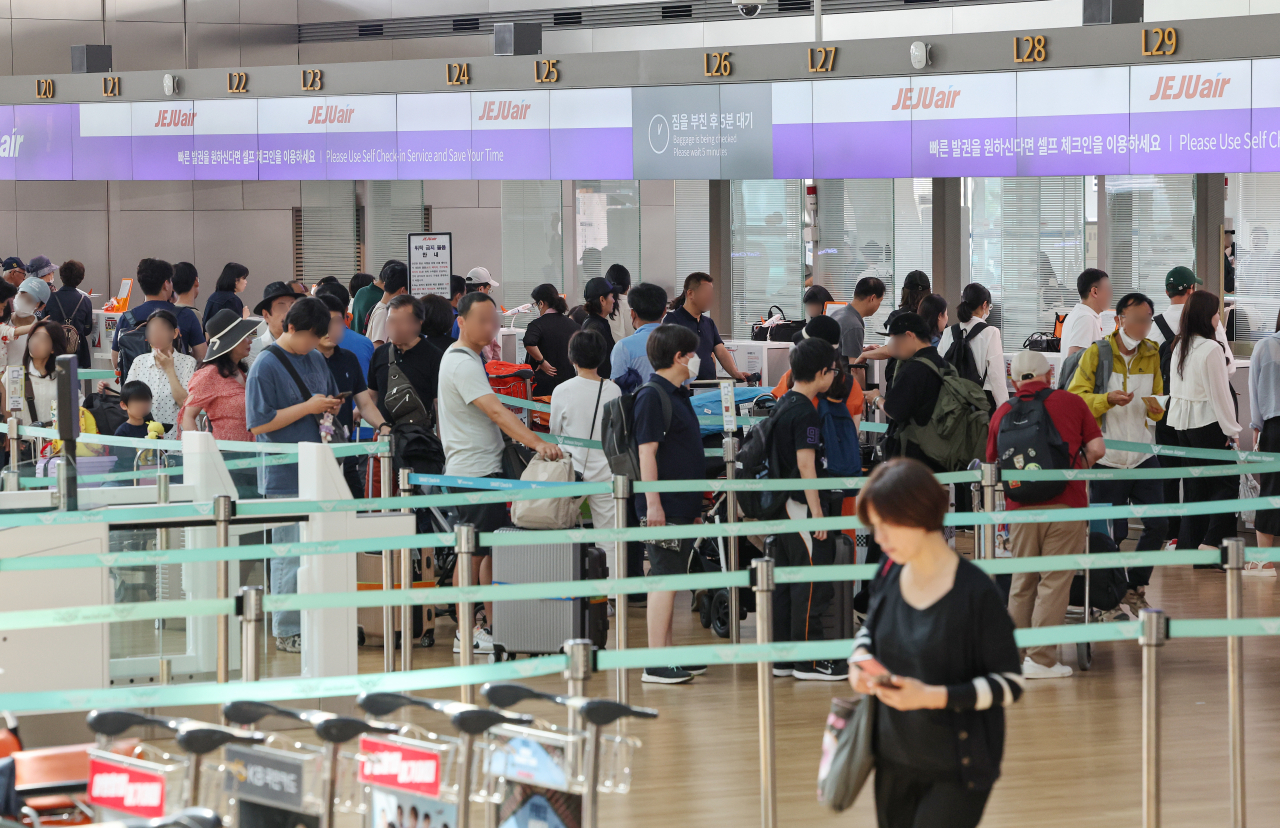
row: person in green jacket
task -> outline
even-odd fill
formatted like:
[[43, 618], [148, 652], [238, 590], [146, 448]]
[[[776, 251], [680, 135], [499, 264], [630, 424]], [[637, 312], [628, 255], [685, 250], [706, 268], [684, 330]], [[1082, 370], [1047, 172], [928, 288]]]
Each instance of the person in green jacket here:
[[357, 291], [353, 299], [351, 328], [362, 335], [366, 333], [368, 318], [375, 304], [383, 298], [384, 288], [381, 272], [375, 276], [373, 282]]

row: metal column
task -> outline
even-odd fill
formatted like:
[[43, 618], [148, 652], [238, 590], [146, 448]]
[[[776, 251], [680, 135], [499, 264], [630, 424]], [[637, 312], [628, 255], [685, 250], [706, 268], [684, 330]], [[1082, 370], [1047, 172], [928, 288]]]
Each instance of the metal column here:
[[242, 681], [259, 681], [261, 670], [261, 655], [264, 614], [262, 604], [263, 588], [259, 586], [243, 586], [240, 590], [240, 613], [242, 624], [241, 656], [242, 660]]
[[77, 359], [73, 354], [56, 357], [56, 388], [58, 411], [56, 426], [62, 444], [62, 461], [58, 464], [57, 483], [60, 511], [78, 511], [78, 486], [76, 464], [77, 451], [76, 446], [79, 433], [79, 413], [80, 407]]
[[[229, 677], [230, 615], [222, 614], [216, 617], [216, 679], [218, 683], [228, 683]], [[235, 503], [229, 495], [219, 495], [214, 498], [214, 513], [217, 548], [226, 549], [230, 544], [230, 521], [235, 513]], [[216, 598], [225, 599], [229, 597], [229, 562], [224, 559], [216, 561]], [[168, 480], [167, 475], [160, 475], [157, 480]]]
[[[400, 618], [401, 632], [401, 670], [406, 672], [412, 670], [413, 634], [412, 603], [406, 591], [404, 602], [401, 606]], [[412, 549], [405, 548], [400, 551], [400, 574], [402, 591], [413, 589], [412, 564]], [[404, 468], [399, 471], [399, 492], [402, 497], [412, 496], [412, 487], [408, 481], [412, 469]], [[405, 514], [412, 514], [412, 509], [406, 507], [401, 510]]]
[[[394, 652], [395, 648], [395, 622], [393, 605], [394, 571], [393, 550], [383, 549], [381, 562], [383, 599], [382, 611], [384, 655], [384, 672], [390, 673], [395, 670]], [[383, 499], [391, 498], [392, 478], [392, 455], [389, 440], [384, 440], [379, 450], [380, 494]], [[389, 508], [383, 511], [393, 511]]]
[[[1243, 637], [1228, 635], [1228, 701], [1229, 723], [1229, 762], [1230, 768], [1232, 828], [1244, 828], [1246, 824], [1246, 791], [1243, 668]], [[1226, 538], [1223, 543], [1223, 562], [1226, 568], [1227, 602], [1227, 618], [1233, 620], [1243, 618], [1243, 572], [1245, 561], [1245, 542], [1242, 537]]]
[[1161, 609], [1142, 609], [1139, 613], [1141, 628], [1140, 644], [1142, 652], [1142, 828], [1160, 828], [1160, 728], [1159, 653], [1168, 638], [1167, 618]]
[[[998, 466], [992, 463], [981, 463], [981, 474], [980, 486], [981, 494], [981, 511], [990, 514], [996, 510], [996, 488], [999, 482]], [[984, 522], [981, 526], [981, 547], [977, 557], [987, 560], [994, 560], [996, 550], [996, 525]]]
[[[738, 587], [732, 586], [728, 588], [729, 602], [729, 620], [730, 642], [735, 645], [740, 643], [740, 611], [741, 601]], [[737, 439], [732, 435], [725, 435], [723, 442], [724, 457], [726, 464], [726, 479], [733, 482], [736, 478], [736, 461]], [[727, 539], [727, 567], [729, 571], [737, 571], [739, 562], [739, 537], [731, 534]], [[737, 523], [737, 491], [729, 490], [726, 496], [726, 509], [727, 519], [730, 524]]]
[[[472, 574], [473, 556], [477, 548], [477, 532], [473, 525], [460, 523], [455, 528], [456, 546], [455, 585], [466, 587], [472, 585]], [[465, 667], [473, 664], [474, 630], [474, 604], [469, 600], [458, 600], [457, 605], [457, 625], [460, 644], [460, 665]], [[468, 704], [475, 704], [475, 685], [463, 683], [460, 690], [461, 701]]]
[[[762, 828], [777, 828], [777, 796], [775, 727], [772, 662], [765, 660], [757, 663], [761, 788]], [[756, 632], [757, 644], [771, 644], [774, 580], [774, 561], [769, 558], [759, 558], [752, 562], [756, 603]]]
[[[568, 664], [563, 676], [567, 683], [567, 693], [570, 698], [584, 698], [587, 694], [587, 684], [594, 670], [594, 655], [593, 644], [590, 639], [569, 639], [564, 644], [564, 651], [568, 658]], [[598, 798], [595, 786], [590, 784], [596, 769], [591, 766], [599, 761], [593, 745], [583, 744], [580, 740], [570, 749], [584, 752], [576, 758], [583, 769], [583, 778], [588, 781], [588, 787], [583, 796], [582, 805], [582, 826], [595, 826], [598, 812]], [[577, 707], [571, 704], [568, 708], [568, 728], [572, 731], [581, 731], [588, 726]], [[592, 736], [599, 730], [592, 728]]]
[[[615, 529], [627, 529], [627, 506], [632, 494], [630, 479], [624, 475], [613, 475], [613, 494], [615, 510]], [[629, 596], [624, 592], [620, 591], [615, 594], [615, 649], [620, 652], [625, 651], [628, 647], [628, 612]], [[624, 541], [618, 541], [615, 545], [615, 552], [613, 564], [613, 579], [620, 580], [627, 576], [628, 566], [628, 544]], [[619, 703], [629, 704], [629, 672], [627, 668], [617, 668], [616, 673], [616, 698]]]

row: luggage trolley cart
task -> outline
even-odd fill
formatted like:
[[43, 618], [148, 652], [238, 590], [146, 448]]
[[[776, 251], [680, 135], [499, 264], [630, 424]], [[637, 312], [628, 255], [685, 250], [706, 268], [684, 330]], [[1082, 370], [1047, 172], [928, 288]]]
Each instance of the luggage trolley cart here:
[[218, 767], [221, 785], [220, 795], [225, 828], [331, 828], [339, 801], [348, 809], [357, 797], [354, 775], [339, 771], [354, 759], [354, 754], [341, 752], [342, 745], [367, 732], [396, 733], [396, 726], [336, 715], [325, 711], [285, 708], [258, 701], [227, 702], [222, 711], [228, 721], [250, 726], [270, 716], [284, 717], [311, 727], [324, 744], [317, 745], [300, 742], [282, 734], [269, 734], [263, 744], [244, 747], [234, 745], [225, 751], [223, 764]]
[[[500, 361], [492, 361], [486, 364], [486, 371], [491, 386], [496, 394], [527, 400], [531, 400], [532, 396], [531, 390], [534, 373], [530, 365], [509, 363]], [[531, 425], [530, 409], [513, 406], [506, 406], [517, 415], [526, 426]]]
[[361, 738], [355, 777], [363, 788], [363, 809], [352, 809], [364, 815], [367, 828], [388, 828], [394, 814], [397, 828], [405, 824], [399, 815], [416, 810], [420, 819], [430, 816], [430, 826], [448, 825], [463, 828], [470, 826], [470, 802], [480, 802], [490, 806], [502, 800], [503, 791], [500, 780], [493, 775], [495, 742], [483, 736], [494, 726], [531, 724], [533, 717], [508, 714], [463, 703], [420, 698], [397, 693], [361, 693], [356, 703], [371, 716], [383, 718], [407, 706], [416, 706], [448, 716], [458, 736], [442, 736], [413, 723], [400, 723], [398, 735], [383, 737], [365, 736]]
[[495, 750], [491, 755], [494, 766], [491, 772], [505, 781], [505, 794], [498, 808], [497, 825], [501, 828], [555, 824], [571, 828], [598, 828], [598, 793], [626, 794], [630, 788], [632, 754], [642, 744], [635, 737], [602, 733], [603, 728], [624, 718], [657, 718], [657, 710], [629, 706], [612, 700], [561, 696], [539, 692], [519, 684], [486, 684], [481, 692], [493, 706], [507, 708], [529, 699], [546, 701], [568, 708], [572, 716], [585, 724], [585, 731], [560, 727], [538, 719], [536, 727], [499, 725], [490, 734], [506, 750]]
[[[98, 737], [99, 746], [89, 750], [89, 773], [86, 799], [94, 807], [96, 819], [126, 817], [159, 818], [200, 804], [208, 790], [202, 785], [205, 756], [226, 745], [263, 743], [267, 736], [260, 732], [220, 726], [188, 719], [151, 716], [124, 710], [96, 710], [87, 715], [87, 725]], [[155, 726], [174, 733], [178, 746], [188, 755], [179, 757], [152, 745], [139, 744], [129, 756], [110, 751], [110, 740], [138, 726]]]

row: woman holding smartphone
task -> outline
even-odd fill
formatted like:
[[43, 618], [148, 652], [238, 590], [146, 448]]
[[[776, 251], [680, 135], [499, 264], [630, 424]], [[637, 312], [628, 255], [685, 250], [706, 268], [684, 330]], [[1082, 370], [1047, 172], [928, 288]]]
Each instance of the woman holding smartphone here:
[[875, 794], [879, 828], [972, 828], [978, 825], [1000, 769], [1005, 732], [1003, 708], [1018, 700], [1023, 690], [1020, 656], [1014, 638], [1014, 627], [998, 588], [984, 572], [961, 558], [948, 546], [941, 529], [948, 506], [947, 492], [922, 463], [909, 459], [895, 459], [876, 468], [858, 499], [858, 518], [873, 528], [876, 541], [894, 563], [875, 590], [864, 625], [855, 639], [848, 680], [856, 691], [878, 697], [874, 728]]

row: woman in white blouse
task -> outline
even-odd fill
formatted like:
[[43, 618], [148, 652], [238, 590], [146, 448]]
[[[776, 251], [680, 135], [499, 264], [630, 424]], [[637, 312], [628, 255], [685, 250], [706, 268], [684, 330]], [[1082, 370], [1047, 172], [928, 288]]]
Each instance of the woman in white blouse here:
[[[1230, 356], [1217, 340], [1215, 331], [1219, 321], [1219, 297], [1207, 291], [1197, 291], [1191, 295], [1181, 316], [1178, 335], [1173, 344], [1170, 378], [1170, 403], [1167, 416], [1169, 426], [1175, 430], [1181, 447], [1221, 449], [1233, 448], [1241, 428], [1236, 418], [1227, 367]], [[1182, 517], [1177, 546], [1181, 549], [1219, 549], [1225, 535], [1235, 532], [1236, 515], [1222, 514]], [[1202, 478], [1190, 477], [1183, 479], [1185, 501], [1189, 503], [1236, 498], [1239, 478], [1232, 476]], [[1200, 464], [1211, 465], [1228, 461], [1196, 460]]]
[[1007, 400], [1009, 396], [1005, 364], [1000, 331], [997, 327], [985, 324], [985, 320], [991, 312], [991, 292], [981, 284], [974, 282], [964, 288], [955, 312], [959, 323], [950, 326], [943, 331], [938, 347], [939, 354], [945, 357], [958, 335], [967, 339], [977, 368], [983, 375], [982, 388], [986, 392], [992, 412]]
[[188, 395], [187, 388], [197, 367], [196, 358], [175, 351], [175, 345], [179, 332], [176, 317], [168, 310], [156, 310], [147, 320], [146, 335], [152, 352], [137, 357], [132, 363], [126, 381], [141, 381], [151, 389], [153, 397], [151, 417], [155, 420], [171, 427], [176, 424], [179, 412]]

